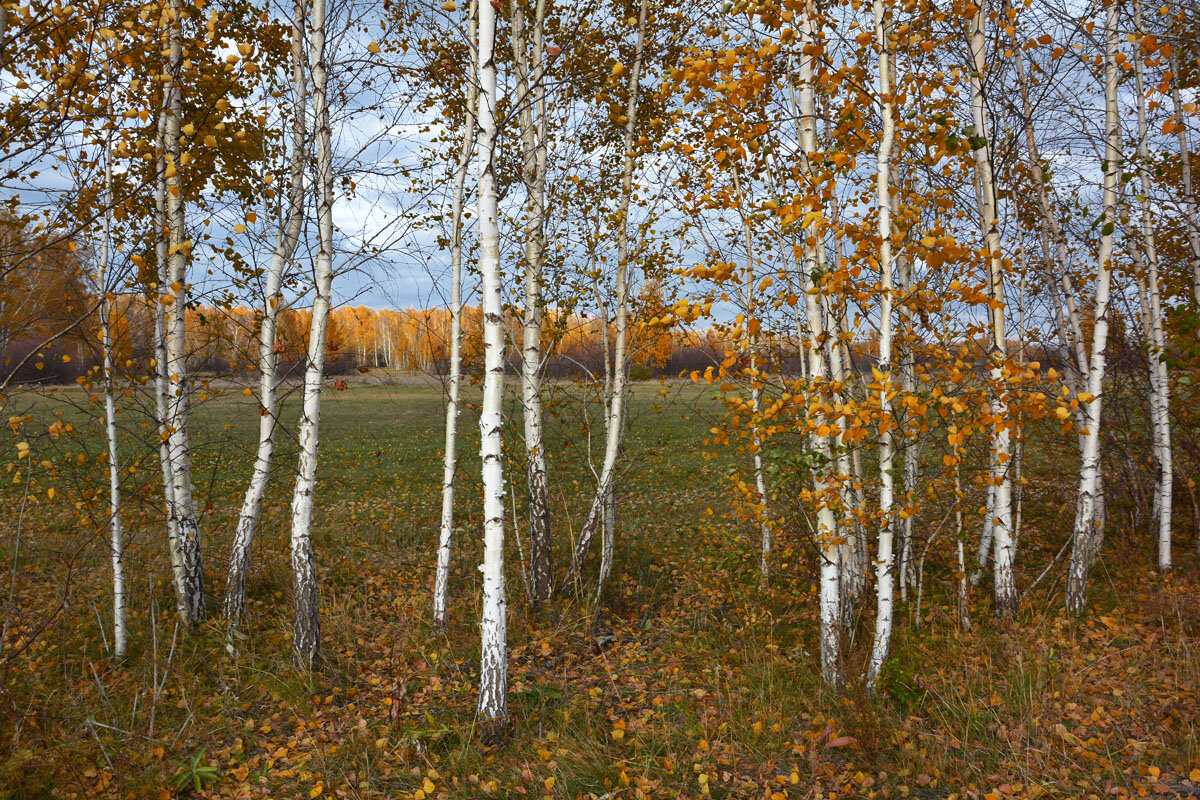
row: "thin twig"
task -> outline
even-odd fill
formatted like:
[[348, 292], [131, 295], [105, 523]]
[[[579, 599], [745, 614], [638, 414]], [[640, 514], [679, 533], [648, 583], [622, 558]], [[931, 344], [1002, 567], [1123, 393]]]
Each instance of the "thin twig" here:
[[1019, 602], [1023, 602], [1028, 594], [1036, 587], [1058, 562], [1065, 553], [1072, 540], [1069, 537], [1064, 543], [1054, 558], [1022, 593], [1019, 598]]

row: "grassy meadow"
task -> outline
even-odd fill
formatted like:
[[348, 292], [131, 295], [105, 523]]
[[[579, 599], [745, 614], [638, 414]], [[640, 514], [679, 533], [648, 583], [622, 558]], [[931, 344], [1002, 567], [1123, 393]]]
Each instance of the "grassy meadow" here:
[[[438, 633], [431, 626], [431, 598], [440, 496], [443, 402], [438, 384], [377, 385], [351, 380], [348, 390], [324, 393], [314, 526], [326, 664], [308, 678], [291, 669], [288, 534], [298, 392], [291, 393], [255, 549], [244, 630], [232, 637], [217, 615], [230, 540], [251, 466], [257, 426], [254, 400], [235, 391], [197, 403], [192, 420], [211, 620], [192, 632], [176, 629], [153, 441], [141, 395], [123, 400], [130, 653], [121, 665], [106, 654], [112, 592], [102, 523], [87, 524], [87, 509], [105, 507], [101, 433], [82, 389], [11, 397], [12, 442], [29, 441], [32, 457], [8, 447], [11, 476], [0, 495], [0, 587], [10, 598], [0, 682], [0, 798], [578, 798], [941, 798], [1183, 796], [1200, 790], [1200, 614], [1196, 555], [1185, 541], [1176, 573], [1164, 579], [1152, 573], [1147, 535], [1125, 529], [1118, 513], [1094, 578], [1091, 615], [1078, 621], [1061, 613], [1061, 579], [1047, 578], [1009, 624], [993, 619], [987, 582], [972, 593], [972, 631], [957, 629], [947, 535], [930, 545], [919, 618], [913, 596], [898, 606], [898, 627], [882, 691], [871, 696], [860, 686], [874, 611], [865, 602], [846, 650], [851, 683], [840, 697], [821, 687], [816, 634], [816, 553], [802, 530], [782, 529], [768, 588], [759, 588], [757, 533], [732, 500], [731, 473], [748, 465], [744, 452], [705, 447], [708, 429], [725, 411], [707, 386], [640, 384], [635, 389], [619, 499], [615, 575], [598, 605], [591, 590], [567, 592], [538, 610], [527, 605], [520, 562], [526, 526], [507, 524], [511, 732], [500, 741], [479, 736], [475, 713], [481, 525], [476, 386], [468, 387], [460, 427], [460, 485], [449, 627]], [[594, 490], [587, 443], [600, 452], [599, 407], [578, 387], [551, 387], [548, 449], [559, 577]], [[1069, 443], [1027, 463], [1027, 473], [1066, 476], [1061, 492], [1029, 490], [1017, 566], [1023, 587], [1054, 557], [1070, 526]], [[517, 521], [523, 520], [519, 407], [510, 404], [505, 439]], [[934, 508], [917, 520], [917, 538], [928, 537], [943, 511]], [[57, 436], [45, 432], [56, 420], [75, 429]]]

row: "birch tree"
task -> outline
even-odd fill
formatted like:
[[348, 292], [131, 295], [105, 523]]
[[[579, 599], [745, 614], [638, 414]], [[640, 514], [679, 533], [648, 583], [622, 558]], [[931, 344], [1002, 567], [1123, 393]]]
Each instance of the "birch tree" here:
[[292, 135], [289, 179], [286, 191], [286, 207], [265, 277], [258, 344], [259, 390], [259, 436], [252, 476], [244, 497], [231, 551], [223, 603], [223, 612], [226, 618], [236, 623], [243, 614], [245, 605], [245, 585], [248, 574], [252, 543], [269, 477], [278, 421], [276, 329], [284, 272], [292, 262], [304, 221], [304, 176], [308, 160], [306, 121], [307, 106], [304, 49], [305, 1], [294, 5], [291, 40], [292, 94]]
[[[117, 435], [112, 320], [116, 286], [110, 283], [113, 230], [112, 131], [106, 131], [104, 146], [104, 170], [102, 200], [103, 213], [101, 243], [95, 283], [101, 296], [99, 308], [100, 317], [109, 490], [110, 555], [113, 575], [113, 605], [114, 657], [120, 661], [126, 657], [127, 640], [124, 563], [125, 559], [124, 538], [121, 515], [120, 466]], [[111, 107], [111, 90], [106, 104]]]
[[991, 156], [990, 129], [983, 83], [987, 75], [986, 41], [987, 3], [980, 0], [970, 27], [969, 39], [971, 58], [971, 105], [974, 135], [971, 140], [978, 188], [980, 219], [987, 251], [989, 304], [991, 418], [990, 469], [989, 484], [994, 487], [986, 523], [994, 544], [993, 566], [996, 612], [1004, 616], [1015, 613], [1018, 599], [1014, 574], [1014, 545], [1012, 533], [1012, 484], [1010, 470], [1011, 459], [1005, 382], [1005, 363], [1007, 356], [1007, 339], [1005, 317], [1004, 272], [997, 209], [997, 192], [994, 180]]
[[[903, 466], [901, 471], [905, 513], [899, 523], [900, 539], [896, 555], [896, 574], [898, 578], [901, 602], [907, 602], [908, 585], [915, 582], [913, 528], [915, 517], [912, 507], [915, 500], [919, 473], [919, 441], [915, 432], [910, 430], [910, 417], [908, 408], [901, 407], [901, 417], [897, 421], [903, 440]], [[899, 283], [899, 295], [901, 299], [898, 310], [899, 338], [897, 350], [901, 393], [906, 398], [913, 396], [915, 389], [915, 367], [914, 332], [909, 302], [914, 290], [915, 268], [903, 245], [904, 234], [900, 231], [901, 247], [895, 255], [895, 276]], [[891, 215], [893, 220], [902, 220], [901, 191], [903, 184], [893, 163], [892, 168], [892, 204]]]
[[882, 130], [878, 146], [876, 168], [876, 206], [879, 243], [877, 257], [881, 274], [881, 286], [879, 320], [879, 363], [871, 388], [879, 394], [879, 465], [880, 475], [879, 502], [880, 525], [876, 560], [877, 604], [875, 629], [867, 678], [868, 687], [875, 686], [888, 655], [892, 630], [894, 597], [893, 536], [892, 506], [894, 497], [893, 456], [890, 395], [891, 391], [892, 321], [893, 293], [890, 184], [891, 157], [895, 134], [891, 56], [889, 5], [883, 0], [873, 0], [874, 34], [878, 57], [878, 92]]
[[327, 21], [327, 0], [313, 0], [310, 8], [308, 49], [312, 81], [313, 113], [315, 122], [316, 182], [318, 249], [314, 266], [314, 295], [304, 383], [302, 410], [298, 428], [299, 462], [292, 503], [291, 543], [294, 607], [292, 656], [296, 667], [310, 671], [320, 658], [319, 590], [311, 538], [311, 524], [317, 465], [319, 421], [327, 332], [332, 300], [333, 258], [333, 172], [330, 118], [328, 102]]
[[[1185, 111], [1180, 85], [1182, 80], [1178, 47], [1171, 52], [1168, 61], [1172, 75], [1170, 90], [1174, 113], [1173, 128], [1177, 141], [1180, 165], [1180, 174], [1183, 193], [1183, 207], [1185, 223], [1185, 230], [1189, 247], [1192, 277], [1193, 300], [1200, 306], [1200, 209], [1194, 189], [1191, 165], [1189, 136], [1185, 119]], [[1181, 8], [1179, 15], [1184, 13]]]
[[[767, 497], [762, 450], [764, 443], [759, 427], [762, 402], [762, 379], [759, 368], [758, 337], [756, 332], [751, 331], [747, 338], [747, 349], [749, 353], [750, 410], [751, 442], [755, 486], [757, 497], [759, 530], [761, 546], [760, 579], [760, 588], [766, 588], [769, 578], [769, 559], [772, 543], [771, 532], [767, 517]], [[744, 240], [746, 251], [746, 275], [742, 283], [742, 301], [748, 330], [755, 311], [754, 285], [757, 261], [754, 248], [751, 208], [743, 191], [735, 159], [732, 174], [739, 213], [742, 219]]]
[[[617, 461], [623, 436], [628, 375], [627, 352], [629, 344], [630, 255], [628, 219], [633, 190], [633, 174], [636, 162], [635, 137], [641, 74], [645, 44], [648, 7], [648, 0], [641, 0], [639, 8], [636, 49], [629, 74], [629, 94], [626, 105], [622, 145], [624, 157], [620, 195], [615, 225], [618, 239], [614, 307], [614, 336], [612, 371], [612, 387], [606, 414], [604, 454], [597, 489], [575, 548], [568, 580], [578, 575], [596, 532], [603, 522], [607, 503], [614, 502]], [[615, 538], [616, 530], [608, 530], [608, 535]]]
[[[1024, 131], [1026, 162], [1036, 196], [1039, 215], [1038, 233], [1041, 251], [1044, 282], [1049, 292], [1055, 333], [1066, 354], [1065, 384], [1071, 397], [1079, 398], [1080, 384], [1086, 381], [1089, 370], [1088, 350], [1084, 335], [1083, 312], [1073, 276], [1067, 239], [1053, 206], [1048, 182], [1033, 123], [1033, 105], [1031, 97], [1031, 77], [1026, 71], [1022, 48], [1014, 26], [1009, 33], [1021, 103], [1021, 123]], [[1073, 415], [1078, 434], [1077, 440], [1081, 458], [1086, 448], [1086, 424], [1084, 407], [1077, 403], [1066, 412]], [[1096, 524], [1103, 527], [1103, 472], [1098, 468], [1096, 479]], [[1006, 17], [1012, 15], [1011, 6], [1005, 2]], [[988, 520], [995, 518], [989, 513]]]
[[527, 23], [522, 0], [511, 0], [511, 39], [517, 88], [518, 121], [521, 146], [521, 177], [526, 193], [524, 217], [524, 247], [525, 265], [521, 360], [521, 379], [530, 529], [530, 592], [535, 603], [548, 598], [552, 588], [552, 548], [542, 409], [542, 357], [541, 334], [543, 315], [542, 287], [546, 216], [546, 182], [548, 159], [547, 102], [544, 82], [545, 74], [544, 24], [546, 0], [536, 0], [532, 24]]
[[187, 370], [187, 334], [185, 317], [188, 301], [188, 269], [193, 243], [188, 237], [181, 174], [182, 110], [183, 10], [182, 0], [172, 0], [165, 13], [167, 32], [167, 47], [164, 67], [163, 138], [167, 240], [167, 286], [159, 286], [160, 301], [165, 307], [165, 364], [167, 376], [166, 418], [168, 456], [172, 489], [167, 499], [175, 526], [179, 556], [179, 573], [182, 618], [185, 623], [193, 625], [206, 617], [205, 597], [198, 517], [193, 496], [190, 443], [188, 429], [189, 385]]
[[1105, 47], [1103, 74], [1105, 121], [1101, 233], [1097, 257], [1098, 269], [1094, 305], [1094, 317], [1087, 376], [1087, 391], [1079, 396], [1084, 418], [1083, 445], [1078, 495], [1067, 584], [1066, 605], [1069, 612], [1079, 614], [1085, 610], [1088, 571], [1097, 546], [1098, 532], [1097, 525], [1098, 476], [1100, 468], [1100, 425], [1109, 323], [1111, 282], [1113, 267], [1114, 236], [1118, 217], [1118, 182], [1121, 172], [1121, 135], [1118, 105], [1118, 64], [1119, 6], [1117, 0], [1107, 0], [1105, 7], [1104, 37]]
[[471, 0], [467, 22], [470, 59], [467, 70], [466, 109], [461, 133], [462, 145], [455, 170], [451, 216], [451, 286], [450, 309], [450, 350], [444, 445], [441, 516], [434, 593], [434, 624], [440, 628], [446, 623], [457, 467], [457, 427], [461, 381], [462, 323], [462, 251], [465, 187], [476, 139], [476, 106], [478, 99], [476, 60], [477, 54], [476, 18], [479, 0]]
[[155, 408], [159, 442], [158, 450], [164, 497], [168, 547], [175, 590], [177, 614], [186, 624], [189, 606], [182, 553], [175, 509], [174, 487], [175, 483], [170, 444], [170, 422], [168, 416], [168, 399], [170, 391], [170, 376], [167, 363], [166, 332], [166, 304], [163, 290], [168, 282], [167, 254], [168, 250], [168, 234], [166, 228], [166, 186], [165, 127], [166, 113], [159, 113], [156, 129], [155, 201], [154, 219], [155, 231], [156, 278], [149, 300], [152, 305], [154, 318], [153, 328]]
[[[831, 472], [833, 461], [828, 421], [822, 411], [811, 420], [812, 431], [809, 437], [819, 465], [813, 476], [817, 514], [816, 540], [820, 559], [820, 645], [822, 676], [827, 686], [838, 687], [842, 685], [841, 662], [840, 564], [840, 536], [834, 511], [838, 479]], [[806, 344], [810, 392], [824, 392], [828, 376], [824, 345], [826, 334], [819, 281], [824, 275], [818, 262], [818, 249], [824, 247], [820, 228], [822, 219], [819, 213], [811, 219], [809, 231], [801, 231], [801, 261], [800, 270], [808, 329], [806, 337], [799, 331]], [[814, 3], [805, 3], [800, 26], [801, 43], [799, 117], [802, 164], [810, 182], [816, 181], [811, 164], [816, 148], [816, 63], [817, 41]]]
[[503, 422], [502, 413], [504, 368], [504, 323], [501, 290], [498, 203], [495, 179], [497, 82], [495, 57], [496, 9], [489, 1], [478, 4], [478, 64], [479, 90], [477, 114], [480, 134], [479, 170], [477, 194], [480, 253], [479, 267], [482, 278], [484, 369], [483, 399], [480, 419], [484, 525], [484, 560], [480, 568], [482, 575], [481, 647], [479, 713], [495, 724], [507, 722], [507, 651], [506, 590], [504, 570], [504, 493], [502, 435]]
[[[1137, 110], [1138, 166], [1141, 248], [1136, 250], [1140, 264], [1138, 280], [1148, 361], [1150, 392], [1150, 413], [1154, 458], [1156, 464], [1154, 537], [1157, 544], [1159, 569], [1164, 572], [1172, 568], [1171, 530], [1173, 494], [1173, 463], [1170, 426], [1170, 387], [1167, 366], [1158, 252], [1154, 217], [1151, 206], [1150, 156], [1145, 79], [1146, 54], [1138, 51], [1133, 58]], [[1141, 35], [1144, 30], [1140, 0], [1134, 0], [1133, 9], [1135, 30]]]

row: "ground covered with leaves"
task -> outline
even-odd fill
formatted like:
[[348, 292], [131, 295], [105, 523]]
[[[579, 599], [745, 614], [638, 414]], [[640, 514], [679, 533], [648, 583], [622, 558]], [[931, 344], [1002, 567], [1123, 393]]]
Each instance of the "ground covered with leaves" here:
[[[880, 691], [871, 696], [860, 685], [872, 624], [870, 608], [861, 609], [847, 652], [848, 687], [839, 695], [822, 688], [817, 658], [815, 550], [800, 532], [783, 531], [768, 588], [759, 588], [757, 537], [734, 510], [729, 475], [746, 457], [731, 451], [708, 459], [703, 441], [721, 406], [693, 388], [638, 387], [622, 486], [615, 574], [598, 605], [589, 586], [532, 610], [525, 600], [517, 539], [509, 530], [510, 729], [483, 731], [474, 714], [478, 648], [479, 493], [473, 479], [478, 431], [467, 411], [450, 625], [436, 632], [430, 622], [440, 472], [440, 394], [432, 388], [355, 387], [328, 397], [324, 413], [316, 522], [326, 663], [310, 677], [289, 667], [290, 589], [286, 540], [293, 447], [280, 455], [255, 556], [247, 622], [236, 637], [216, 618], [191, 632], [176, 629], [162, 532], [152, 502], [130, 505], [130, 655], [118, 665], [107, 654], [108, 575], [101, 539], [77, 547], [81, 532], [46, 506], [19, 516], [26, 528], [12, 587], [8, 665], [0, 686], [0, 798], [424, 798], [877, 797], [947, 798], [1200, 796], [1200, 593], [1194, 550], [1167, 579], [1153, 574], [1145, 534], [1112, 531], [1094, 575], [1090, 616], [1077, 620], [1062, 613], [1061, 584], [1051, 577], [1030, 594], [1014, 622], [993, 619], [986, 585], [974, 592], [970, 633], [958, 629], [947, 551], [929, 559], [919, 616], [914, 597], [899, 606], [900, 622]], [[197, 411], [199, 473], [206, 475], [205, 553], [209, 595], [218, 600], [229, 542], [249, 467], [254, 423], [246, 398], [228, 396]], [[588, 404], [560, 386], [550, 433], [560, 572], [593, 487], [586, 457]], [[1024, 586], [1054, 557], [1070, 521], [1056, 502], [1032, 494], [1019, 560]], [[20, 491], [8, 490], [3, 551], [12, 557]], [[44, 399], [36, 408], [49, 419], [60, 399]], [[519, 497], [521, 474], [509, 469]]]

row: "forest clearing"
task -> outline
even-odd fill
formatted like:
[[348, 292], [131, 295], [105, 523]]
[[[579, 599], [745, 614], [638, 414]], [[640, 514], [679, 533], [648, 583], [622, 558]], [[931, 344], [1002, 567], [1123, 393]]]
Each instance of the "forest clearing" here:
[[1200, 114], [1199, 0], [193, 0], [0, 0], [0, 577], [0, 799], [701, 800], [1200, 798], [1200, 195], [1193, 175]]
[[[821, 685], [815, 606], [817, 578], [809, 543], [796, 531], [782, 532], [769, 588], [759, 590], [757, 532], [728, 505], [730, 454], [704, 459], [707, 428], [724, 411], [711, 389], [642, 382], [632, 394], [631, 460], [620, 497], [626, 536], [602, 605], [585, 593], [566, 592], [558, 605], [532, 611], [518, 569], [510, 575], [509, 650], [511, 729], [494, 741], [481, 736], [477, 713], [479, 544], [467, 535], [453, 561], [449, 626], [438, 633], [430, 609], [438, 505], [441, 390], [427, 387], [352, 386], [327, 398], [319, 509], [313, 522], [328, 663], [311, 676], [290, 669], [287, 486], [268, 492], [247, 600], [247, 624], [226, 653], [227, 625], [214, 618], [189, 635], [173, 617], [167, 555], [137, 517], [155, 513], [150, 503], [132, 507], [126, 569], [143, 579], [129, 584], [130, 654], [114, 666], [96, 602], [110, 576], [93, 557], [79, 560], [70, 603], [6, 677], [6, 742], [11, 748], [0, 776], [7, 797], [603, 797], [1175, 797], [1200, 792], [1198, 589], [1194, 562], [1163, 579], [1154, 575], [1151, 543], [1122, 537], [1100, 561], [1090, 617], [1076, 620], [1061, 609], [1062, 575], [1038, 585], [1012, 621], [994, 619], [986, 588], [972, 593], [970, 632], [958, 628], [954, 577], [941, 563], [925, 575], [918, 630], [915, 597], [901, 605], [893, 659], [875, 696], [855, 687], [840, 696]], [[248, 399], [237, 393], [202, 405], [195, 411], [196, 471], [216, 477], [202, 493], [214, 569], [228, 551], [245, 476], [225, 465], [253, 439]], [[587, 510], [568, 501], [590, 477], [582, 460], [579, 406], [561, 386], [548, 426], [553, 496], [564, 498], [561, 531]], [[1025, 588], [1061, 546], [1067, 492], [1027, 499], [1018, 585]], [[25, 544], [16, 592], [17, 608], [48, 607], [61, 586], [66, 530]], [[851, 664], [869, 647], [870, 619], [864, 613], [851, 627]], [[10, 548], [21, 486], [5, 489], [5, 549]], [[462, 527], [478, 527], [478, 485], [467, 483]], [[59, 398], [38, 402], [39, 415], [67, 407]], [[477, 428], [466, 425], [465, 453], [477, 448]], [[1052, 472], [1060, 465], [1050, 457], [1026, 468]], [[509, 538], [508, 563], [522, 563], [517, 543]]]

